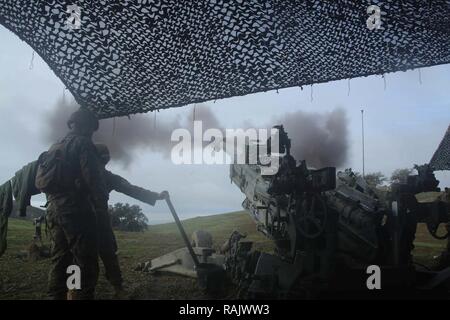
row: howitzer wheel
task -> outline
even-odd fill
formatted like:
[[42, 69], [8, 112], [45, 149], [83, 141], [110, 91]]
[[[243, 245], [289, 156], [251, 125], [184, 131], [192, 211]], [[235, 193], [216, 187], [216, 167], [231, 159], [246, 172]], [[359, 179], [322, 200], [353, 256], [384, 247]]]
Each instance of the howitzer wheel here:
[[324, 231], [327, 220], [327, 209], [326, 204], [324, 200], [320, 194], [309, 194], [300, 202], [296, 214], [297, 228], [300, 234], [306, 238], [310, 239], [314, 239], [320, 236]]

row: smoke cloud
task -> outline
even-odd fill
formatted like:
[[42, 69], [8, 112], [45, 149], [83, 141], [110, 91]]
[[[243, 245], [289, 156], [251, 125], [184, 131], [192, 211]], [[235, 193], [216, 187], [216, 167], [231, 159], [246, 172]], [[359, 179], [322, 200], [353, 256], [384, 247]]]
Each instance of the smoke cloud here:
[[345, 165], [348, 153], [348, 121], [344, 110], [339, 108], [330, 112], [324, 113], [310, 113], [299, 111], [287, 114], [273, 121], [277, 124], [283, 124], [291, 140], [291, 154], [298, 160], [306, 160], [307, 166], [318, 168], [329, 166], [341, 167]]
[[[159, 118], [156, 112], [156, 122], [154, 113], [134, 115], [128, 117], [100, 120], [100, 129], [94, 134], [94, 142], [103, 143], [109, 147], [113, 161], [119, 161], [125, 168], [131, 164], [133, 157], [133, 153], [137, 150], [144, 149], [161, 154], [165, 157], [169, 157], [174, 143], [169, 140], [174, 129], [184, 128], [192, 132], [193, 120], [202, 120], [203, 131], [209, 128], [217, 128], [223, 131], [224, 125], [220, 123], [208, 106], [199, 105], [195, 108], [195, 112], [183, 113], [170, 120]], [[328, 166], [343, 167], [347, 159], [348, 149], [348, 121], [344, 109], [336, 109], [327, 113], [314, 113], [299, 111], [274, 118], [271, 122], [264, 127], [269, 128], [277, 124], [283, 124], [291, 140], [291, 154], [298, 160], [306, 160], [308, 166], [318, 168]], [[47, 119], [47, 131], [44, 136], [47, 143], [53, 143], [63, 137], [67, 132], [66, 121], [71, 113], [80, 107], [73, 100], [69, 101], [62, 99], [55, 105], [53, 113]], [[246, 128], [259, 128], [248, 121], [244, 123]]]
[[[182, 116], [178, 116], [171, 120], [163, 119], [158, 119], [158, 112], [155, 119], [155, 113], [131, 115], [130, 118], [124, 117], [100, 120], [100, 128], [94, 135], [93, 139], [95, 143], [102, 143], [107, 145], [110, 151], [112, 160], [121, 163], [124, 167], [128, 167], [132, 162], [134, 150], [145, 149], [162, 154], [165, 157], [169, 157], [173, 144], [170, 139], [174, 129], [183, 128], [192, 131], [194, 116], [196, 121], [202, 121], [203, 129], [214, 128], [219, 128], [220, 124], [209, 108], [203, 105], [197, 105], [194, 112]], [[44, 134], [44, 138], [47, 143], [54, 143], [66, 135], [68, 131], [66, 123], [71, 113], [78, 109], [79, 105], [73, 100], [69, 101], [62, 99], [56, 103], [53, 113], [47, 118], [46, 125], [47, 129]]]

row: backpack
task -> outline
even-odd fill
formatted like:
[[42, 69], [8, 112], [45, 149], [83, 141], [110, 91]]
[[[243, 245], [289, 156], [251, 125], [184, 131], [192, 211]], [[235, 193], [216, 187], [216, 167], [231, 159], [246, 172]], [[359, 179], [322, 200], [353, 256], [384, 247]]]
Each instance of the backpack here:
[[72, 165], [68, 159], [68, 146], [72, 140], [65, 139], [53, 145], [50, 149], [39, 156], [35, 182], [36, 188], [45, 193], [49, 194], [58, 193], [75, 189], [75, 178]]

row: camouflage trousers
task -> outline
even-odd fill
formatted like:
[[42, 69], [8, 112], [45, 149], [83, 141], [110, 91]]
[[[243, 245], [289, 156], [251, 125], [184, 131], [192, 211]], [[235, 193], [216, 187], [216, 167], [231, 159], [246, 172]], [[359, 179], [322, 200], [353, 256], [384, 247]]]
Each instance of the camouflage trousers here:
[[117, 248], [118, 250], [116, 239], [114, 233], [112, 229], [110, 216], [108, 212], [102, 212], [97, 215], [97, 226], [99, 241], [99, 256], [103, 263], [105, 271], [105, 277], [111, 284], [115, 289], [122, 289], [123, 280], [121, 271], [117, 255]]
[[77, 265], [80, 269], [81, 274], [80, 281], [82, 287], [74, 292], [77, 299], [93, 299], [95, 294], [95, 287], [97, 283], [98, 275], [98, 244], [96, 230], [96, 220], [95, 215], [89, 202], [85, 199], [74, 199], [66, 198], [50, 201], [47, 211], [47, 224], [49, 233], [52, 241], [51, 258], [52, 265], [49, 275], [48, 292], [50, 297], [54, 299], [66, 299], [68, 289], [67, 286], [67, 278], [71, 275], [66, 273], [69, 265]]

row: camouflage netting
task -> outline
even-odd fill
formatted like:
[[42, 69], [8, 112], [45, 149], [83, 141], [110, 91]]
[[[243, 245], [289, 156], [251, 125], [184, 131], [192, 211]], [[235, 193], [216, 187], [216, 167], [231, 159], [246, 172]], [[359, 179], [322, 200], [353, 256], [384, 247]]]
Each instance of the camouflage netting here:
[[[103, 118], [172, 107], [273, 89], [303, 85], [446, 63], [450, 63], [450, 1], [382, 0], [382, 30], [369, 30], [366, 25], [368, 6], [381, 1], [332, 0], [302, 1], [276, 0], [206, 0], [202, 1], [182, 0], [98, 0], [94, 1], [82, 0], [0, 0], [0, 23], [15, 33], [35, 49], [72, 93], [79, 103], [93, 110]], [[67, 6], [75, 4], [81, 8], [81, 28], [73, 31], [66, 23], [68, 17]]]
[[450, 170], [450, 126], [449, 126], [446, 133], [443, 138], [438, 148], [435, 152], [430, 162], [430, 165], [436, 170]]

